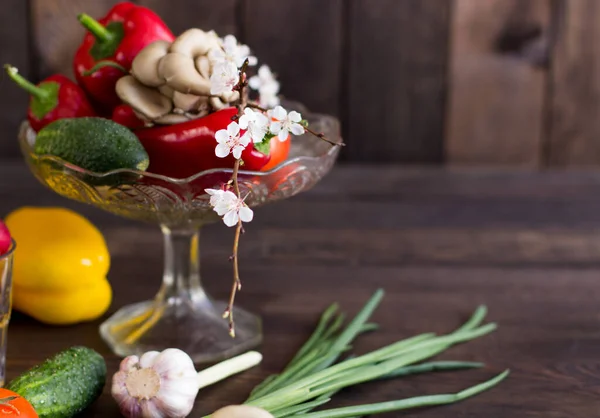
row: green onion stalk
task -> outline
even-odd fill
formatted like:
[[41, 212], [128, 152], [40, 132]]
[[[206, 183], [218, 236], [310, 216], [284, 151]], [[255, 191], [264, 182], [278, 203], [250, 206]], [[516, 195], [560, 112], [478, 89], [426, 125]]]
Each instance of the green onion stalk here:
[[425, 333], [402, 340], [360, 356], [349, 356], [338, 362], [342, 356], [351, 349], [352, 342], [361, 334], [377, 329], [377, 325], [367, 322], [383, 298], [384, 292], [380, 288], [343, 330], [344, 314], [340, 313], [338, 305], [334, 304], [324, 311], [314, 332], [280, 374], [270, 376], [254, 388], [244, 404], [262, 408], [278, 418], [282, 418], [301, 415], [305, 418], [355, 418], [363, 416], [422, 407], [449, 404], [461, 401], [494, 387], [508, 375], [508, 369], [489, 380], [456, 393], [421, 396], [393, 401], [313, 411], [329, 402], [338, 391], [351, 386], [374, 380], [398, 378], [416, 374], [437, 371], [469, 369], [484, 367], [481, 363], [454, 361], [426, 361], [454, 345], [470, 341], [493, 332], [497, 328], [495, 323], [482, 325], [488, 309], [481, 305], [466, 323], [451, 333], [439, 336], [433, 333]]

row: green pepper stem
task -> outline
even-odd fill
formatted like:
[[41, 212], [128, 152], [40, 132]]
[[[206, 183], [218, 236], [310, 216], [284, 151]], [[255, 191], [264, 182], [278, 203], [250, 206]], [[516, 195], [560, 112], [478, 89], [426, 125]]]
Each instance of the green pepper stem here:
[[93, 34], [96, 39], [101, 42], [109, 42], [113, 40], [114, 36], [112, 32], [102, 25], [96, 20], [90, 16], [84, 13], [80, 13], [77, 17], [79, 21], [89, 32]]
[[26, 79], [18, 73], [18, 69], [8, 64], [5, 64], [4, 67], [8, 75], [14, 82], [33, 96], [40, 100], [49, 99], [49, 92], [35, 85]]

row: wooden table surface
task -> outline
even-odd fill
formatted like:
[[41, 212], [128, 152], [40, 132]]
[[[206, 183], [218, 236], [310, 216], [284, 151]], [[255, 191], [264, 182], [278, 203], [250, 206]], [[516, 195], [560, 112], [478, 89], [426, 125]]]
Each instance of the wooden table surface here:
[[[310, 333], [320, 312], [330, 303], [337, 300], [349, 313], [355, 313], [376, 288], [384, 287], [387, 295], [373, 318], [382, 329], [358, 340], [354, 351], [361, 353], [399, 339], [424, 331], [446, 332], [461, 323], [479, 303], [489, 306], [489, 318], [499, 324], [497, 333], [451, 349], [439, 359], [483, 361], [488, 367], [477, 371], [449, 372], [367, 384], [339, 393], [336, 405], [397, 399], [418, 395], [457, 391], [509, 367], [513, 374], [497, 388], [460, 404], [385, 415], [391, 417], [535, 417], [554, 418], [595, 417], [600, 416], [600, 172], [531, 172], [340, 166], [312, 191], [289, 200], [261, 208], [243, 238], [240, 255], [244, 288], [238, 303], [264, 317], [265, 337], [261, 350], [266, 358], [261, 366], [200, 392], [192, 417], [199, 417], [221, 406], [242, 401], [252, 387], [269, 374], [280, 370]], [[124, 220], [51, 194], [35, 181], [22, 162], [0, 162], [0, 216], [21, 205], [60, 205], [75, 208], [95, 222], [105, 234], [113, 258], [109, 278], [116, 292], [111, 312], [124, 304], [152, 297], [159, 286], [162, 265], [159, 229]], [[105, 356], [111, 375], [120, 361], [109, 352], [97, 333], [99, 321], [70, 327], [48, 327], [15, 313], [9, 329], [8, 374], [9, 379], [56, 352], [77, 343], [93, 347]], [[213, 296], [226, 297], [231, 275], [228, 260], [232, 231], [218, 224], [204, 229], [201, 242], [204, 282]], [[83, 417], [118, 417], [107, 386], [102, 397]]]

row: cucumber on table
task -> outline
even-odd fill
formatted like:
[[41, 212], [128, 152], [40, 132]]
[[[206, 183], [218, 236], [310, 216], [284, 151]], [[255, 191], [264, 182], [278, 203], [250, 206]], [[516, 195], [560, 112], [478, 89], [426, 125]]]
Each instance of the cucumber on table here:
[[105, 384], [106, 376], [106, 365], [102, 356], [93, 350], [85, 347], [72, 347], [50, 358], [43, 363], [29, 370], [9, 383], [7, 389], [14, 391], [29, 401], [36, 411], [40, 418], [70, 418], [82, 411], [98, 398]]

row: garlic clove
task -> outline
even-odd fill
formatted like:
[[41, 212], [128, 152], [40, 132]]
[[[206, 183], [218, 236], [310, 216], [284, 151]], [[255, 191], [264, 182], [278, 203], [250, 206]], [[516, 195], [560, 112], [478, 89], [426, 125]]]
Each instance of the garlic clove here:
[[115, 400], [116, 400], [122, 415], [126, 417], [140, 417], [142, 412], [141, 406], [135, 399], [128, 396], [127, 397], [117, 398], [115, 395]]
[[149, 351], [145, 353], [144, 353], [140, 359], [139, 362], [139, 367], [144, 368], [148, 368], [153, 366], [155, 362], [155, 360], [160, 354], [160, 352], [156, 351]]
[[139, 357], [134, 355], [133, 355], [123, 359], [120, 364], [119, 370], [125, 372], [127, 372], [138, 365], [139, 361]]
[[[153, 401], [140, 402], [141, 416], [145, 418], [173, 418], [179, 416], [177, 415], [168, 415], [163, 412]], [[186, 415], [179, 415], [182, 417]]]
[[163, 379], [158, 396], [164, 399], [165, 398], [184, 396], [190, 397], [196, 395], [199, 389], [197, 375], [192, 377], [188, 376], [174, 379]]
[[163, 351], [154, 359], [153, 368], [163, 379], [175, 379], [196, 378], [197, 374], [193, 362], [189, 356], [181, 350], [172, 348]]
[[192, 395], [176, 394], [171, 394], [157, 397], [154, 401], [155, 405], [165, 414], [165, 416], [170, 418], [175, 417], [184, 417], [189, 415], [193, 409], [196, 392]]
[[211, 418], [275, 418], [272, 414], [265, 410], [257, 407], [246, 405], [231, 405], [220, 409], [215, 412], [211, 415]]

